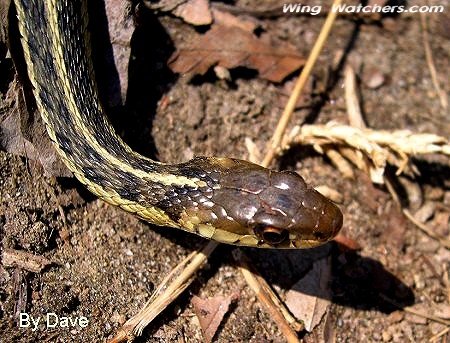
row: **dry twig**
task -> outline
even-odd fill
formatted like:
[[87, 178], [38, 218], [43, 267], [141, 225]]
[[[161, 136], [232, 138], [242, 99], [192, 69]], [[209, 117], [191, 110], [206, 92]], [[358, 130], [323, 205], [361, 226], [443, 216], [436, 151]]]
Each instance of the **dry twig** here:
[[402, 210], [405, 216], [412, 222], [422, 231], [430, 237], [437, 240], [444, 246], [449, 249], [450, 249], [450, 240], [439, 236], [436, 234], [429, 228], [424, 224], [416, 219], [409, 211], [408, 209], [404, 209]]
[[202, 249], [193, 252], [176, 266], [164, 279], [154, 292], [149, 300], [144, 306], [139, 313], [128, 320], [117, 333], [115, 337], [108, 342], [112, 343], [116, 343], [125, 341], [141, 335], [144, 328], [175, 299], [189, 286], [192, 281], [192, 275], [196, 272], [217, 246], [218, 242], [210, 241]]
[[254, 268], [252, 268], [248, 259], [243, 252], [239, 250], [235, 250], [234, 253], [235, 260], [239, 263], [239, 268], [245, 279], [248, 285], [252, 288], [260, 302], [281, 331], [288, 342], [292, 343], [300, 342], [295, 331], [299, 331], [303, 330], [304, 326], [294, 318], [275, 294], [267, 283]]
[[[126, 339], [140, 335], [144, 327], [149, 324], [152, 320], [190, 284], [191, 277], [196, 271], [207, 257], [216, 247], [218, 243], [209, 242], [203, 250], [203, 253], [195, 252], [177, 266], [158, 288], [143, 309], [135, 316], [126, 322], [119, 332], [110, 342], [120, 342]], [[310, 74], [320, 52], [328, 36], [337, 13], [330, 11], [302, 72], [280, 120], [268, 151], [262, 164], [267, 167], [272, 160], [284, 134], [289, 119], [295, 107], [295, 104]], [[277, 323], [285, 335], [286, 339], [291, 342], [298, 341], [297, 334], [289, 327], [289, 321], [285, 318], [290, 316], [288, 311], [280, 301], [273, 301], [278, 298], [273, 292], [265, 281], [260, 275], [253, 273], [252, 281], [250, 285], [254, 289], [260, 301], [268, 308], [271, 313], [281, 313], [281, 315], [275, 315], [274, 319]], [[247, 280], [251, 280], [247, 277], [253, 272], [243, 271], [246, 269], [240, 268]], [[183, 277], [176, 276], [181, 268], [185, 268], [182, 273]], [[334, 0], [333, 4], [338, 5], [343, 1], [341, 0]], [[189, 261], [196, 260], [195, 264]], [[297, 330], [301, 328], [297, 324]]]
[[433, 84], [433, 85], [440, 100], [441, 105], [443, 109], [448, 109], [448, 100], [447, 95], [443, 89], [441, 88], [437, 77], [437, 73], [433, 58], [428, 35], [428, 27], [426, 19], [426, 13], [420, 13], [420, 17], [421, 21], [423, 42], [427, 64], [429, 69]]
[[[273, 135], [268, 150], [262, 163], [263, 166], [269, 166], [271, 162], [276, 155], [277, 150], [278, 150], [286, 130], [289, 121], [295, 108], [295, 106], [300, 95], [313, 68], [330, 32], [338, 12], [330, 11], [326, 19], [302, 71], [295, 85]], [[332, 6], [337, 6], [341, 4], [342, 0], [334, 0]]]
[[353, 69], [350, 65], [346, 65], [344, 70], [345, 98], [347, 111], [349, 122], [352, 127], [356, 127], [362, 129], [367, 127], [363, 119], [358, 97], [357, 92], [356, 78], [355, 73]]
[[35, 255], [31, 253], [24, 251], [6, 248], [4, 248], [1, 257], [1, 261], [4, 266], [11, 267], [17, 267], [31, 272], [38, 273], [42, 271], [46, 267], [51, 264], [51, 261], [44, 257], [39, 255]]
[[450, 321], [448, 320], [442, 319], [442, 318], [418, 311], [410, 307], [405, 307], [401, 305], [392, 299], [381, 293], [378, 295], [384, 300], [396, 307], [408, 313], [437, 322], [445, 325], [450, 326]]
[[[263, 167], [268, 167], [275, 156], [276, 152], [279, 148], [288, 123], [291, 117], [298, 99], [306, 83], [329, 34], [332, 26], [336, 17], [336, 13], [330, 11], [301, 73], [296, 83], [275, 130], [266, 154], [261, 164]], [[291, 342], [298, 341], [297, 337], [289, 325], [293, 325], [294, 320], [288, 309], [284, 305], [278, 298], [264, 279], [254, 270], [249, 270], [242, 257], [239, 261], [241, 263], [240, 268], [249, 286], [253, 289], [259, 300], [265, 307], [284, 334], [286, 339]], [[338, 5], [343, 1], [339, 0], [334, 0], [332, 5]], [[298, 331], [302, 327], [296, 327]]]
[[450, 331], [450, 327], [448, 327], [439, 332], [431, 337], [430, 337], [429, 341], [431, 342], [435, 342], [439, 340], [439, 339]]
[[450, 283], [449, 274], [447, 270], [447, 267], [444, 263], [443, 268], [443, 281], [446, 288], [447, 298], [447, 300], [450, 304]]

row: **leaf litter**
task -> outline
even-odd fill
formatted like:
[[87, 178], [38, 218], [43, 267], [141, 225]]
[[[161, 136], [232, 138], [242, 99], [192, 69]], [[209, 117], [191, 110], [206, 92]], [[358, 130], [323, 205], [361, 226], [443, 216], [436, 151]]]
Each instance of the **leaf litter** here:
[[220, 24], [215, 24], [204, 35], [195, 35], [190, 42], [176, 51], [171, 57], [168, 63], [170, 68], [175, 72], [184, 74], [188, 73], [194, 75], [198, 74], [203, 75], [212, 67], [219, 66], [229, 69], [239, 67], [244, 67], [257, 70], [261, 78], [274, 82], [280, 82], [292, 73], [302, 67], [305, 61], [302, 55], [298, 53], [294, 47], [287, 43], [274, 44], [239, 27]]
[[286, 298], [286, 305], [296, 318], [303, 321], [306, 330], [310, 332], [320, 323], [330, 304], [332, 293], [330, 286], [331, 276], [331, 266], [329, 258], [323, 258], [313, 263], [312, 269], [301, 279], [295, 283], [287, 293]]
[[199, 321], [202, 333], [206, 342], [211, 342], [224, 317], [228, 311], [231, 304], [234, 301], [238, 298], [238, 294], [236, 293], [229, 296], [223, 296], [221, 295], [210, 298], [204, 299], [197, 296], [194, 296], [191, 301], [194, 307], [194, 311]]

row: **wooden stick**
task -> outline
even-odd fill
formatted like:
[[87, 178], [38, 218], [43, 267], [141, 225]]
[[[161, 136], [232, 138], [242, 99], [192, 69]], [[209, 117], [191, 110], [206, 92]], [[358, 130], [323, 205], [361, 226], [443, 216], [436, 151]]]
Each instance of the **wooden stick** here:
[[[316, 41], [296, 83], [286, 106], [280, 119], [273, 135], [267, 152], [262, 163], [262, 165], [266, 167], [270, 165], [278, 150], [286, 129], [288, 123], [291, 117], [298, 99], [307, 81], [330, 32], [337, 15], [336, 11], [330, 11], [327, 17]], [[332, 6], [333, 7], [340, 5], [343, 0], [334, 0]]]

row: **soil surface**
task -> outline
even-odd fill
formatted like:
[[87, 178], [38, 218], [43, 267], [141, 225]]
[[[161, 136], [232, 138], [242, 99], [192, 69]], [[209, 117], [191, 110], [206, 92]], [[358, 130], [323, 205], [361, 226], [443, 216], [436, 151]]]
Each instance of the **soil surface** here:
[[[0, 235], [2, 248], [16, 249], [45, 257], [52, 263], [38, 274], [18, 267], [0, 266], [0, 330], [3, 342], [102, 342], [113, 336], [124, 322], [139, 311], [153, 290], [172, 268], [188, 254], [205, 243], [203, 239], [181, 231], [153, 226], [95, 198], [72, 177], [56, 177], [35, 160], [0, 150]], [[321, 258], [329, 258], [332, 270], [330, 304], [319, 325], [309, 333], [303, 332], [298, 336], [306, 342], [416, 342], [425, 341], [447, 328], [444, 324], [404, 312], [403, 308], [412, 306], [419, 311], [449, 319], [449, 283], [450, 250], [418, 229], [404, 217], [385, 188], [373, 185], [367, 176], [357, 171], [354, 180], [344, 179], [330, 161], [306, 147], [295, 147], [277, 160], [272, 167], [298, 171], [312, 186], [327, 185], [341, 193], [343, 200], [339, 205], [345, 215], [343, 234], [362, 246], [359, 251], [345, 251], [334, 242], [312, 250], [284, 251], [242, 248], [256, 268], [283, 299], [294, 284], [311, 270], [313, 262]], [[157, 17], [141, 4], [136, 8], [138, 29], [131, 26], [131, 41], [119, 42], [126, 54], [131, 52], [128, 69], [120, 66], [114, 75], [124, 84], [122, 70], [128, 71], [128, 90], [104, 90], [110, 109], [111, 119], [117, 130], [135, 150], [167, 162], [184, 161], [196, 155], [213, 155], [249, 158], [244, 140], [249, 137], [263, 152], [294, 83], [294, 75], [279, 85], [257, 78], [257, 73], [241, 68], [231, 71], [231, 81], [219, 80], [212, 71], [203, 76], [183, 77], [172, 73], [165, 65], [172, 51], [206, 28], [196, 29], [170, 14], [161, 13]], [[441, 106], [426, 59], [419, 13], [390, 17], [374, 22], [337, 19], [291, 124], [339, 122], [348, 124], [343, 87], [343, 65], [350, 64], [357, 74], [361, 103], [367, 125], [374, 129], [404, 129], [450, 137], [450, 113]], [[203, 342], [201, 330], [191, 302], [193, 295], [205, 298], [238, 294], [213, 339], [219, 342], [284, 342], [285, 338], [259, 303], [235, 265], [232, 253], [235, 247], [223, 245], [216, 249], [191, 286], [146, 329], [138, 342]], [[413, 213], [426, 204], [435, 210], [427, 223], [438, 236], [449, 237], [450, 164], [448, 159], [433, 155], [414, 159], [419, 177], [401, 179], [402, 201]], [[254, 12], [281, 6], [285, 2], [267, 1], [237, 1], [235, 6], [253, 11], [245, 15], [258, 22], [262, 34], [269, 33], [274, 40], [291, 43], [302, 55], [307, 56], [324, 21], [323, 17], [286, 15], [258, 16]], [[450, 92], [449, 73], [450, 39], [449, 35], [450, 9], [446, 0], [429, 0], [429, 4], [446, 6], [444, 14], [427, 14], [429, 40], [439, 83], [444, 91]], [[53, 311], [60, 316], [86, 316], [90, 324], [84, 328], [27, 329], [18, 327], [18, 315], [21, 311], [37, 317]], [[18, 103], [11, 90], [16, 85], [11, 60], [2, 55], [1, 95], [1, 121], [17, 110]], [[126, 106], [116, 106], [121, 93], [127, 95]], [[424, 2], [407, 0], [408, 6]], [[439, 339], [444, 342], [450, 338], [448, 333]], [[34, 145], [43, 144], [34, 135]], [[397, 306], [387, 301], [386, 297], [395, 301]], [[314, 1], [323, 5], [330, 1]]]

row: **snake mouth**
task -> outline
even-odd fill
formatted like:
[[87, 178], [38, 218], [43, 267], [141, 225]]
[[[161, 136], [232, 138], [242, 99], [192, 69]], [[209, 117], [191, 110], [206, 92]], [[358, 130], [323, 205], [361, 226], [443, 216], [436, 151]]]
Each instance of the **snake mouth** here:
[[288, 230], [275, 227], [271, 226], [261, 225], [257, 225], [254, 229], [255, 234], [261, 241], [261, 243], [265, 243], [273, 246], [278, 245], [284, 242], [288, 239], [289, 235]]

